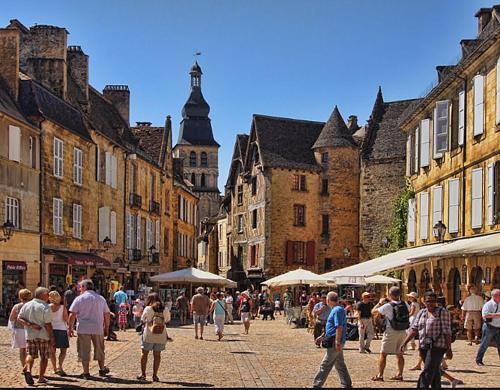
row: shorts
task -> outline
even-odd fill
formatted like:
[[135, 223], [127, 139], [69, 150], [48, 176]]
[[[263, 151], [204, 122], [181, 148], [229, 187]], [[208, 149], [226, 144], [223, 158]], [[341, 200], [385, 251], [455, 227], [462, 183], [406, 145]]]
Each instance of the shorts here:
[[25, 348], [27, 347], [26, 338], [26, 332], [24, 328], [15, 328], [12, 333], [12, 347], [13, 349], [20, 348]]
[[93, 359], [99, 361], [104, 361], [105, 357], [104, 335], [78, 334], [77, 341], [77, 348], [78, 356], [81, 361], [90, 361], [91, 343], [94, 349], [94, 354]]
[[388, 326], [383, 335], [381, 347], [381, 353], [389, 354], [394, 355], [398, 355], [402, 354], [401, 351], [401, 347], [403, 344], [406, 337], [406, 330], [394, 330]]
[[195, 324], [199, 324], [203, 326], [206, 324], [206, 315], [203, 315], [193, 314], [193, 323]]
[[475, 312], [466, 312], [466, 315], [464, 324], [464, 328], [468, 330], [477, 330], [481, 329], [482, 323], [481, 312], [477, 312], [473, 311]]
[[55, 339], [55, 348], [69, 348], [69, 340], [68, 335], [66, 330], [53, 330], [54, 335]]
[[242, 322], [249, 322], [250, 320], [250, 313], [248, 312], [241, 312], [241, 318]]
[[49, 340], [39, 339], [35, 339], [33, 340], [27, 340], [27, 351], [28, 355], [29, 355], [35, 359], [39, 357], [42, 359], [49, 359], [51, 355], [51, 349]]
[[165, 350], [165, 344], [161, 343], [150, 343], [144, 342], [142, 339], [141, 344], [141, 349], [142, 349], [146, 351], [155, 351], [157, 352]]

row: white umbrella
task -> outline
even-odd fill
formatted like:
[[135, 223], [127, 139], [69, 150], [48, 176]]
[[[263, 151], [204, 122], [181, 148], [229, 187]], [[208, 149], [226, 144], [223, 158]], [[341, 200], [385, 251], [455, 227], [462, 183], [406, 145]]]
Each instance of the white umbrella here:
[[334, 280], [331, 278], [326, 278], [322, 276], [316, 274], [310, 271], [300, 268], [286, 273], [270, 279], [262, 283], [260, 283], [269, 287], [280, 286], [299, 285], [321, 283], [334, 283]]
[[190, 267], [180, 270], [156, 275], [150, 278], [151, 281], [165, 283], [180, 283], [199, 284], [223, 287], [237, 287], [237, 283], [231, 280], [215, 274], [197, 269], [197, 268]]
[[387, 276], [381, 275], [374, 275], [369, 277], [365, 277], [365, 280], [367, 284], [388, 284], [397, 283], [401, 281], [400, 279], [392, 278]]
[[377, 284], [390, 284], [400, 282], [400, 280], [382, 275], [374, 275], [370, 276], [337, 276], [333, 277], [337, 285], [356, 285]]

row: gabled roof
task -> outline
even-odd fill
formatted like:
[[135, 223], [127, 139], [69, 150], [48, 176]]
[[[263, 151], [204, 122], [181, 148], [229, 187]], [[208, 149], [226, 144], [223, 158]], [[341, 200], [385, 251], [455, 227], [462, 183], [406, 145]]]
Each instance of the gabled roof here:
[[248, 134], [238, 134], [233, 148], [233, 153], [232, 155], [230, 169], [226, 184], [226, 187], [231, 187], [235, 182], [236, 177], [235, 176], [238, 166], [243, 171], [246, 157], [247, 146], [249, 138]]
[[37, 117], [41, 116], [75, 133], [87, 141], [92, 141], [91, 137], [85, 125], [84, 119], [81, 112], [62, 99], [58, 97], [32, 79], [21, 79], [20, 84], [19, 103], [25, 115], [29, 117]]
[[319, 171], [320, 169], [315, 159], [312, 148], [326, 123], [275, 117], [253, 114], [252, 131], [255, 131], [256, 139], [259, 145], [260, 155], [261, 160], [264, 167], [297, 169]]
[[336, 105], [330, 117], [324, 126], [318, 138], [312, 148], [314, 149], [324, 147], [347, 147], [351, 146], [356, 147], [357, 145], [352, 137], [351, 132], [347, 127], [339, 111]]
[[33, 125], [23, 114], [20, 107], [18, 105], [14, 100], [9, 93], [4, 81], [0, 77], [0, 112], [2, 112], [9, 116], [14, 118], [27, 124], [32, 126]]

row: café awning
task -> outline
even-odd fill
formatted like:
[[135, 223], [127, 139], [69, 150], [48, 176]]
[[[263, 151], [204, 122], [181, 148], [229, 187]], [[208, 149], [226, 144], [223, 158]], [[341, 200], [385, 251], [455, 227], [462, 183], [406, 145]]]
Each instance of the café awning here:
[[197, 268], [190, 267], [172, 272], [164, 273], [151, 277], [150, 280], [154, 282], [173, 284], [194, 284], [210, 286], [224, 287], [228, 287], [232, 288], [237, 287], [237, 283], [231, 280], [215, 274], [197, 269]]
[[299, 269], [291, 271], [281, 275], [277, 276], [266, 281], [261, 283], [261, 284], [269, 287], [282, 286], [312, 284], [330, 283], [333, 285], [334, 282], [333, 279], [321, 276], [310, 271], [299, 268]]
[[110, 267], [111, 265], [109, 261], [97, 255], [90, 253], [86, 253], [66, 251], [54, 251], [53, 254], [66, 260], [67, 263], [72, 265], [79, 266], [99, 266]]

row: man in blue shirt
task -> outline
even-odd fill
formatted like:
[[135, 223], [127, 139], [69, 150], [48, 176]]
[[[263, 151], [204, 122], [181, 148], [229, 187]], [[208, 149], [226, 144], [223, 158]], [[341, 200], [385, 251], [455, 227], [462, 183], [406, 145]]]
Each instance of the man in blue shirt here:
[[333, 343], [332, 347], [328, 348], [313, 382], [313, 388], [319, 388], [323, 386], [330, 372], [334, 366], [339, 376], [342, 388], [352, 388], [352, 382], [344, 360], [343, 351], [347, 336], [346, 331], [346, 326], [347, 322], [344, 308], [338, 304], [338, 295], [334, 292], [329, 292], [327, 296], [327, 304], [332, 309], [328, 318], [326, 325], [325, 337], [333, 337]]

